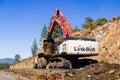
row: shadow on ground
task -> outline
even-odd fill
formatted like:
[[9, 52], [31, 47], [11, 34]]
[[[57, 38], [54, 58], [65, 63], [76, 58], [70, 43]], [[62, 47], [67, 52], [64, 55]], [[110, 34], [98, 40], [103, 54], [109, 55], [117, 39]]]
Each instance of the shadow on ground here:
[[84, 67], [91, 64], [98, 63], [98, 61], [97, 60], [89, 59], [74, 59], [70, 60], [72, 64], [72, 68], [76, 69], [79, 68]]

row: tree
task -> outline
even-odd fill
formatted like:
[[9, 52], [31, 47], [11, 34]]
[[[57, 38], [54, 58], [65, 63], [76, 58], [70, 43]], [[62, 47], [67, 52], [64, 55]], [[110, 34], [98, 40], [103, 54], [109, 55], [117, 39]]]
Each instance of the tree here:
[[98, 18], [95, 22], [95, 24], [94, 22], [95, 26], [97, 26], [105, 24], [105, 23], [109, 21], [105, 18]]
[[9, 68], [11, 64], [5, 63], [0, 63], [0, 69], [9, 69]]
[[81, 26], [84, 28], [89, 28], [94, 27], [94, 20], [90, 17], [86, 17], [85, 19], [85, 23]]
[[63, 32], [61, 28], [57, 25], [56, 25], [54, 29], [52, 37], [54, 38], [58, 38], [62, 37], [63, 33], [61, 32]]
[[101, 25], [105, 24], [105, 23], [109, 21], [105, 18], [99, 18], [95, 21], [93, 21], [93, 19], [89, 17], [88, 17], [86, 18], [85, 19], [85, 23], [81, 26], [84, 28], [93, 28], [98, 26]]
[[39, 42], [41, 46], [42, 39], [46, 37], [48, 32], [48, 27], [45, 25], [44, 25], [41, 32], [40, 38], [40, 42]]
[[[53, 32], [52, 37], [54, 38], [58, 38], [62, 37], [63, 33], [63, 32], [59, 25], [56, 25]], [[51, 24], [53, 17], [53, 15], [50, 19], [50, 21], [49, 25], [51, 25]], [[50, 26], [48, 27], [50, 28]]]
[[36, 54], [37, 49], [38, 51], [38, 47], [36, 39], [34, 39], [31, 49], [32, 53], [32, 56], [35, 56]]
[[17, 54], [14, 56], [15, 62], [19, 62], [21, 60], [21, 56], [18, 54]]
[[[61, 37], [63, 33], [62, 34], [62, 29], [57, 25], [56, 25], [53, 32], [52, 37], [55, 38], [60, 38]], [[41, 32], [42, 32], [40, 36], [40, 44], [41, 46], [42, 39], [45, 38], [46, 38], [48, 31], [48, 27], [45, 25], [44, 25]], [[51, 24], [53, 16], [50, 18], [50, 21], [49, 26]], [[49, 27], [50, 29], [50, 26]]]
[[93, 22], [94, 20], [90, 17], [86, 17], [85, 19], [85, 23]]
[[[52, 37], [54, 38], [58, 38], [62, 37], [63, 33], [61, 32], [63, 32], [59, 25], [56, 25], [53, 32]], [[49, 26], [51, 24], [53, 17], [53, 15], [50, 19], [50, 21]], [[50, 29], [50, 26], [49, 27]]]
[[78, 26], [74, 26], [76, 27], [71, 31], [75, 32], [80, 31], [79, 27]]
[[120, 16], [114, 16], [113, 18], [112, 16], [112, 21], [119, 20], [120, 18]]
[[89, 22], [85, 24], [84, 23], [83, 28], [90, 28], [94, 27], [94, 22]]

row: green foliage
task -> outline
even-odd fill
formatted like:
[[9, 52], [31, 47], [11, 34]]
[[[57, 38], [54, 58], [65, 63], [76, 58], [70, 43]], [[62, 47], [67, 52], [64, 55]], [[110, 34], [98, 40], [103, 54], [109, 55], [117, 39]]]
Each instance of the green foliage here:
[[21, 56], [18, 54], [17, 53], [14, 57], [15, 62], [17, 62], [21, 61]]
[[83, 28], [90, 28], [94, 27], [94, 22], [87, 22], [89, 23], [85, 23], [83, 26]]
[[105, 23], [109, 21], [105, 18], [98, 18], [95, 22], [94, 24], [97, 26], [105, 24]]
[[81, 26], [84, 28], [93, 28], [98, 26], [101, 25], [105, 24], [105, 23], [109, 21], [105, 18], [99, 18], [95, 21], [93, 21], [93, 19], [89, 17], [88, 17], [86, 18], [85, 19], [85, 23]]
[[90, 28], [94, 26], [94, 20], [90, 17], [86, 17], [85, 19], [85, 23], [81, 26], [84, 28]]
[[112, 21], [119, 20], [120, 18], [120, 16], [114, 16], [112, 19]]
[[46, 37], [48, 32], [48, 27], [45, 25], [44, 25], [41, 32], [40, 38], [40, 42], [39, 42], [41, 46], [42, 39]]
[[94, 20], [90, 17], [86, 17], [85, 19], [85, 23], [93, 22]]
[[38, 51], [38, 47], [36, 39], [34, 39], [31, 49], [32, 55], [33, 56], [37, 55], [36, 54], [37, 49]]
[[[59, 25], [56, 25], [53, 32], [52, 37], [54, 38], [58, 38], [62, 37], [62, 33], [63, 35], [62, 31], [63, 32]], [[49, 25], [51, 24], [53, 17], [53, 15], [50, 19], [50, 21]], [[51, 26], [49, 26], [49, 27], [50, 27]]]
[[9, 69], [10, 65], [11, 64], [5, 63], [1, 63], [0, 65], [0, 69]]
[[52, 37], [54, 38], [58, 38], [62, 37], [62, 33], [63, 35], [62, 30], [57, 24], [54, 29]]
[[76, 27], [71, 31], [75, 32], [80, 31], [80, 28], [78, 26], [74, 26]]
[[45, 38], [47, 34], [48, 30], [47, 26], [45, 24], [42, 30], [42, 38]]

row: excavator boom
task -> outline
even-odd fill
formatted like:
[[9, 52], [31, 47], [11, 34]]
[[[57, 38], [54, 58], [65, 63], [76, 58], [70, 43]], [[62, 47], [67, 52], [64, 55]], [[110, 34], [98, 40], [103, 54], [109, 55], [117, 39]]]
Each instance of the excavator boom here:
[[56, 9], [53, 17], [52, 16], [52, 20], [50, 26], [50, 27], [47, 38], [51, 38], [52, 36], [52, 34], [56, 25], [60, 25], [58, 26], [63, 29], [63, 37], [71, 37], [72, 35], [71, 36], [72, 32], [71, 25], [70, 24], [66, 18], [62, 13], [60, 10]]

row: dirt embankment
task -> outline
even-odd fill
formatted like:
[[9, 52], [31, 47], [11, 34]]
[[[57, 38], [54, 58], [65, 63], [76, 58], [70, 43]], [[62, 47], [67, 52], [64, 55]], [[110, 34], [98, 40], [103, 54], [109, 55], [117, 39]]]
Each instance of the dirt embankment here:
[[24, 68], [33, 68], [33, 57], [29, 58], [27, 58], [21, 61], [22, 62], [15, 63], [9, 67], [11, 68], [9, 69], [13, 69]]
[[104, 61], [109, 63], [113, 63], [120, 64], [120, 20], [115, 20], [117, 21], [110, 22], [92, 29], [86, 29], [82, 30], [79, 32], [74, 33], [73, 35], [75, 36], [89, 38], [95, 38], [99, 43], [99, 55], [95, 57], [90, 57], [93, 58], [94, 58], [98, 60], [99, 61]]
[[120, 65], [116, 64], [111, 64], [103, 62], [99, 62], [101, 63], [92, 64], [87, 66], [83, 68], [80, 68], [80, 69], [76, 71], [75, 75], [78, 79], [79, 77], [79, 80], [120, 80]]
[[92, 64], [82, 68], [78, 69], [72, 69], [70, 70], [66, 69], [68, 70], [64, 69], [58, 69], [52, 70], [54, 69], [49, 70], [51, 69], [47, 70], [43, 69], [38, 70], [32, 69], [13, 69], [7, 70], [7, 72], [11, 72], [17, 75], [18, 75], [28, 78], [30, 80], [120, 80], [120, 65], [116, 64], [111, 64], [103, 62], [98, 63]]

